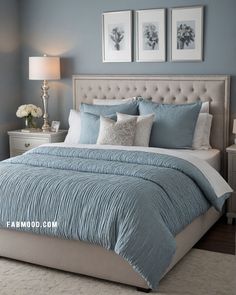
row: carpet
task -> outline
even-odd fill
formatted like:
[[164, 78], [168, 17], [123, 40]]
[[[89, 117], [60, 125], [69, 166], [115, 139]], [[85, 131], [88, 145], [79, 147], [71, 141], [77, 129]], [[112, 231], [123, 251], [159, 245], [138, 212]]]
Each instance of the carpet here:
[[[135, 288], [78, 275], [55, 270], [32, 265], [8, 259], [0, 258], [0, 294], [3, 295], [63, 295], [113, 295], [146, 294], [137, 292]], [[166, 276], [161, 282], [158, 291], [150, 293], [152, 294], [167, 295], [236, 295], [236, 256], [232, 255], [224, 254], [196, 249], [192, 249]]]

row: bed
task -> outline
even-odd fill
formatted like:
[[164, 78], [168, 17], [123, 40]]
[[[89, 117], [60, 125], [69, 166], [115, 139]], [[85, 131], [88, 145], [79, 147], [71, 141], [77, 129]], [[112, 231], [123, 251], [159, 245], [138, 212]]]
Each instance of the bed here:
[[[154, 101], [165, 103], [190, 103], [198, 100], [205, 101], [210, 101], [210, 110], [213, 115], [213, 121], [211, 137], [211, 144], [214, 149], [210, 151], [188, 151], [190, 157], [195, 152], [199, 158], [205, 160], [225, 176], [226, 164], [225, 149], [228, 143], [229, 105], [229, 86], [230, 80], [229, 76], [114, 76], [81, 76], [73, 76], [74, 109], [78, 109], [81, 102], [91, 103], [93, 99], [121, 99], [133, 96], [142, 96], [146, 98], [150, 98]], [[45, 266], [113, 281], [135, 286], [149, 291], [150, 287], [144, 278], [137, 272], [131, 266], [127, 261], [113, 251], [109, 251], [102, 247], [81, 241], [70, 240], [43, 235], [39, 235], [7, 229], [0, 229], [0, 256], [20, 260]], [[169, 271], [194, 245], [220, 217], [221, 213], [211, 207], [207, 212], [198, 217], [175, 237], [176, 245], [176, 251], [165, 273]]]

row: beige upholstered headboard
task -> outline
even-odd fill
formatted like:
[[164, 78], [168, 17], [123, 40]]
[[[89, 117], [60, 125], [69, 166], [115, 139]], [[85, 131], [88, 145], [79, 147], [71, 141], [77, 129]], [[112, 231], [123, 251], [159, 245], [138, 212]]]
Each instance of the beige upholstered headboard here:
[[74, 75], [73, 80], [74, 109], [79, 109], [80, 102], [92, 103], [93, 99], [121, 99], [136, 96], [141, 96], [145, 98], [149, 98], [154, 101], [164, 103], [172, 103], [177, 104], [190, 103], [198, 100], [210, 102], [210, 112], [213, 116], [213, 120], [211, 136], [211, 146], [222, 151], [222, 166], [224, 171], [225, 165], [225, 149], [228, 143], [229, 129], [229, 107], [230, 85], [230, 77], [217, 75], [211, 76], [207, 75], [191, 76], [193, 75], [181, 76], [177, 75], [173, 76], [156, 76], [148, 75], [144, 76], [134, 75], [130, 76], [124, 75], [114, 76], [110, 75], [105, 76], [95, 75]]

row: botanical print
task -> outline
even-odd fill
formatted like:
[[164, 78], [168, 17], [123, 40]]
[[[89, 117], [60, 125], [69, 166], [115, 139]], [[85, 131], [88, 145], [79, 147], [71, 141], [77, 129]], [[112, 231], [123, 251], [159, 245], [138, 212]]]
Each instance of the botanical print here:
[[158, 28], [158, 23], [157, 23], [151, 22], [153, 23], [143, 23], [143, 50], [159, 50], [159, 45]]
[[110, 47], [112, 50], [119, 51], [124, 50], [124, 40], [125, 34], [124, 25], [120, 24], [111, 24], [113, 25], [109, 25], [109, 39]]
[[131, 45], [132, 40], [131, 36], [132, 36], [132, 11], [116, 11], [114, 12], [109, 12], [103, 13], [102, 22], [103, 27], [102, 28], [102, 44], [103, 62], [128, 62], [132, 61], [132, 43]]
[[177, 49], [180, 50], [191, 49], [195, 49], [195, 22], [194, 20], [192, 21], [177, 21]]

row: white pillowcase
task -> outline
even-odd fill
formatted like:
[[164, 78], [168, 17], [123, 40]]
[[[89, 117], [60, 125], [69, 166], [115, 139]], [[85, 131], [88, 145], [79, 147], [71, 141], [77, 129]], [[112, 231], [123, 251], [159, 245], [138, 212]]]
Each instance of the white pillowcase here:
[[137, 118], [137, 120], [135, 136], [133, 145], [136, 146], [141, 146], [148, 147], [149, 145], [150, 136], [154, 118], [156, 116], [153, 114], [146, 115], [140, 116], [134, 116], [121, 113], [117, 113], [117, 122], [118, 122], [132, 118]]
[[193, 142], [192, 145], [193, 149], [197, 149], [204, 150], [211, 149], [210, 142], [210, 136], [212, 121], [213, 116], [211, 114], [205, 113], [200, 113], [197, 120], [194, 134], [193, 138]]
[[201, 106], [200, 113], [208, 113], [209, 115], [209, 101], [205, 101], [207, 102], [203, 102]]
[[72, 109], [70, 111], [68, 122], [69, 120], [69, 128], [68, 133], [66, 137], [64, 142], [67, 143], [74, 144], [78, 144], [80, 139], [81, 123], [81, 121], [80, 112]]
[[100, 116], [100, 128], [98, 137], [97, 142], [97, 144], [104, 145], [113, 145], [128, 146], [132, 146], [133, 144], [135, 135], [137, 118], [133, 117], [126, 120], [123, 120], [119, 122], [117, 122], [111, 119]]
[[118, 99], [93, 99], [93, 104], [96, 105], [118, 105], [123, 104], [134, 101], [137, 98], [133, 97], [132, 98]]

